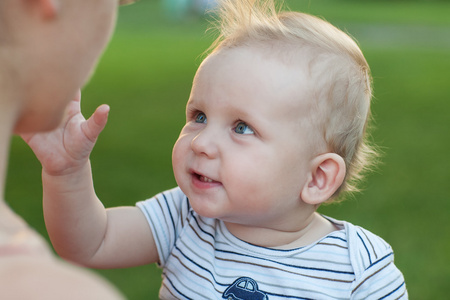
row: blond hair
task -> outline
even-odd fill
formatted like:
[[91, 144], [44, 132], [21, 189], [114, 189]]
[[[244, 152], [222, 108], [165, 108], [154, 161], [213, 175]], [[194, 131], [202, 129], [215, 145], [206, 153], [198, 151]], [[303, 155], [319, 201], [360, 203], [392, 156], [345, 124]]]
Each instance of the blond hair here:
[[284, 54], [297, 55], [301, 52], [309, 54], [309, 71], [313, 84], [311, 91], [313, 105], [311, 120], [318, 131], [314, 140], [320, 139], [326, 143], [326, 151], [336, 153], [344, 159], [347, 171], [344, 182], [332, 198], [336, 198], [340, 192], [350, 192], [357, 191], [356, 183], [362, 178], [363, 171], [370, 165], [370, 158], [376, 156], [376, 152], [367, 144], [366, 132], [368, 121], [370, 117], [370, 105], [372, 93], [370, 69], [361, 51], [355, 41], [346, 34], [329, 23], [317, 17], [305, 13], [281, 11], [272, 0], [221, 0], [216, 16], [215, 28], [219, 30], [219, 36], [210, 48], [214, 52], [230, 48], [251, 45], [261, 46], [270, 45], [269, 49], [285, 49]]

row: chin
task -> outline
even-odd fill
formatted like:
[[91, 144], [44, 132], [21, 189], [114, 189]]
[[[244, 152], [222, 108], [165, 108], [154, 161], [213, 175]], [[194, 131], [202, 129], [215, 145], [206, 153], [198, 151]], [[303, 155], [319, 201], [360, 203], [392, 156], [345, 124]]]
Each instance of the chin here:
[[199, 201], [192, 201], [191, 198], [187, 198], [189, 199], [189, 202], [193, 210], [199, 215], [206, 218], [217, 218], [217, 214], [216, 214], [204, 204], [203, 203], [199, 203]]
[[45, 132], [54, 130], [60, 123], [62, 119], [62, 113], [60, 118], [45, 119], [45, 122], [39, 118], [23, 118], [17, 122], [12, 133], [17, 134], [23, 134], [30, 133]]

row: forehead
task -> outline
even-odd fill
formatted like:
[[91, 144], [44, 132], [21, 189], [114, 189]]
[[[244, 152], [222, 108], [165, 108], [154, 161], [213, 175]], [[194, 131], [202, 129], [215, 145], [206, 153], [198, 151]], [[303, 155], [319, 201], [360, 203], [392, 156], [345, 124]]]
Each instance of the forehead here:
[[228, 105], [242, 105], [246, 103], [256, 106], [266, 106], [270, 109], [279, 109], [283, 110], [307, 106], [309, 102], [309, 80], [307, 62], [300, 59], [294, 62], [279, 58], [278, 55], [273, 55], [267, 51], [262, 51], [254, 47], [238, 47], [229, 49], [223, 49], [210, 55], [201, 65], [195, 77], [191, 97], [216, 102], [224, 102]]

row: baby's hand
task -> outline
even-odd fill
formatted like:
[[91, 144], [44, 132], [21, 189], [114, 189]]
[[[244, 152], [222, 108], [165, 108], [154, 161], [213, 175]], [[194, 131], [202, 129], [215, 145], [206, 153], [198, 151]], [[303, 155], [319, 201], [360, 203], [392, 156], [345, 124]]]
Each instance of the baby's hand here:
[[80, 169], [88, 162], [90, 154], [100, 133], [106, 125], [109, 111], [109, 106], [105, 105], [100, 105], [87, 121], [81, 113], [80, 104], [81, 93], [79, 91], [76, 96], [68, 105], [65, 116], [60, 125], [52, 131], [41, 133], [23, 134], [22, 137], [31, 148], [41, 163], [44, 171], [50, 175], [63, 175], [72, 173]]

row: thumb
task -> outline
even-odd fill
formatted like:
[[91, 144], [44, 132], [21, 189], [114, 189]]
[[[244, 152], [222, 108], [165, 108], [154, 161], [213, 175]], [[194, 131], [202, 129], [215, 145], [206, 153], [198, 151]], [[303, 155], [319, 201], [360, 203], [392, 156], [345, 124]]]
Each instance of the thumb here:
[[80, 125], [82, 129], [87, 138], [93, 142], [95, 141], [101, 132], [104, 128], [107, 122], [110, 109], [109, 105], [104, 104], [99, 106], [89, 119], [85, 122]]

